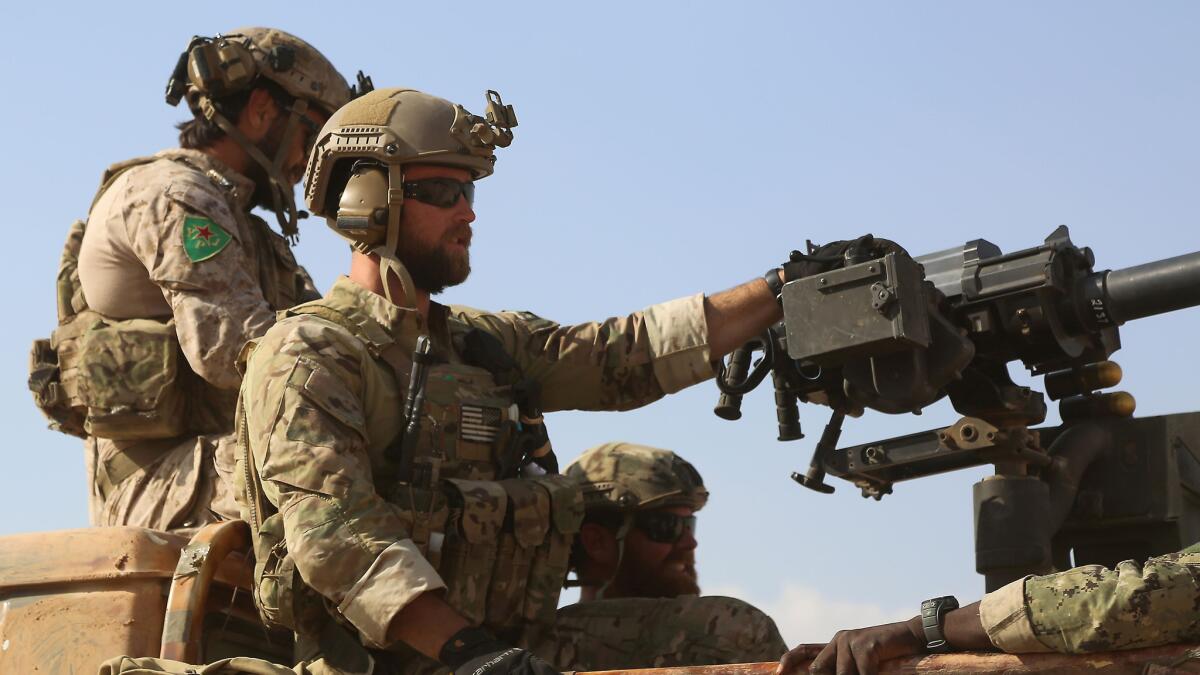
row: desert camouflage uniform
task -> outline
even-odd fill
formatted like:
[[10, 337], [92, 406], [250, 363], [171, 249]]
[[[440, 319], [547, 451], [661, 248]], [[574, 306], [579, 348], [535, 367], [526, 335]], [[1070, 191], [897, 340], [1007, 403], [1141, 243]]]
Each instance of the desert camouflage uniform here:
[[[267, 619], [293, 613], [289, 622], [303, 636], [324, 629], [303, 606], [306, 592], [319, 594], [322, 617], [326, 607], [367, 646], [391, 651], [374, 653], [377, 662], [412, 673], [440, 667], [403, 645], [387, 645], [386, 632], [391, 619], [421, 592], [446, 588], [445, 599], [471, 621], [487, 626], [503, 638], [529, 645], [546, 637], [524, 629], [552, 623], [572, 539], [582, 517], [582, 500], [576, 484], [560, 476], [499, 481], [500, 437], [488, 440], [487, 426], [499, 431], [511, 417], [512, 387], [496, 385], [497, 377], [463, 361], [462, 337], [473, 328], [497, 341], [525, 376], [540, 386], [542, 410], [619, 410], [640, 406], [712, 376], [702, 295], [653, 306], [624, 318], [564, 327], [527, 313], [489, 313], [432, 303], [428, 327], [417, 311], [403, 309], [343, 278], [319, 301], [295, 308], [260, 339], [248, 362], [242, 392], [247, 444], [254, 465], [237, 470], [237, 479], [256, 471], [236, 492], [257, 535], [256, 601]], [[397, 481], [398, 465], [385, 457], [401, 430], [406, 366], [396, 361], [410, 356], [418, 334], [429, 332], [439, 364], [431, 367], [416, 460], [429, 470], [429, 489]], [[467, 411], [499, 413], [500, 418], [471, 425]], [[448, 518], [441, 490], [450, 488], [459, 499]], [[256, 487], [267, 499], [266, 513], [257, 513]], [[279, 588], [289, 581], [295, 585], [289, 598]], [[502, 529], [507, 502], [512, 524]], [[551, 524], [538, 518], [549, 511]]]
[[1082, 653], [1137, 648], [1177, 642], [1194, 642], [1200, 639], [1200, 545], [1195, 545], [1181, 552], [1153, 558], [1140, 565], [1133, 561], [1124, 561], [1111, 570], [1098, 565], [1088, 565], [1049, 575], [1021, 579], [985, 596], [980, 604], [980, 616], [987, 633], [996, 647], [1011, 653], [1056, 651], [1066, 653]]
[[[122, 172], [93, 205], [80, 250], [80, 280], [89, 308], [107, 319], [147, 318], [173, 321], [182, 351], [181, 370], [188, 397], [188, 428], [198, 433], [173, 438], [131, 441], [89, 437], [86, 444], [92, 525], [129, 525], [163, 529], [190, 527], [237, 515], [236, 505], [217, 472], [232, 469], [233, 415], [240, 378], [233, 364], [245, 340], [262, 335], [274, 321], [273, 312], [319, 296], [306, 272], [298, 266], [286, 241], [248, 211], [254, 183], [205, 153], [175, 148]], [[183, 245], [189, 225], [206, 222], [217, 225], [209, 231], [230, 238], [212, 257], [195, 262]]]
[[626, 598], [597, 600], [570, 605], [559, 610], [555, 629], [556, 639], [534, 650], [543, 658], [564, 670], [612, 670], [633, 667], [655, 667], [772, 662], [779, 660], [788, 649], [773, 620], [758, 609], [738, 599], [719, 596], [685, 596], [674, 598]]

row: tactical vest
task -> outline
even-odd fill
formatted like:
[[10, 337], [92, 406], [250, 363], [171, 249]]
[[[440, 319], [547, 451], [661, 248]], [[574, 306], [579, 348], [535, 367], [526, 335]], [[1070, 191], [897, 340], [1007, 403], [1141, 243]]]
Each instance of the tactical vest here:
[[[112, 320], [89, 308], [78, 276], [78, 261], [87, 223], [79, 219], [70, 226], [57, 274], [58, 325], [49, 338], [35, 340], [31, 352], [29, 385], [37, 406], [50, 418], [51, 428], [80, 437], [93, 436], [118, 440], [161, 439], [191, 434], [228, 432], [232, 427], [233, 396], [208, 384], [192, 371], [182, 353], [173, 320], [143, 319]], [[306, 280], [285, 241], [271, 233], [266, 223], [251, 214], [263, 295], [273, 309], [278, 310], [312, 298], [301, 296]], [[106, 170], [90, 209], [125, 171], [161, 159], [152, 155], [115, 164]], [[171, 158], [199, 170], [183, 158]]]
[[[424, 420], [413, 464], [426, 470], [407, 471], [388, 460], [372, 464], [376, 489], [383, 498], [399, 506], [411, 538], [446, 583], [445, 600], [473, 624], [482, 624], [513, 644], [535, 644], [553, 623], [573, 541], [584, 516], [581, 491], [574, 481], [557, 474], [518, 478], [512, 456], [528, 449], [528, 428], [517, 420], [522, 377], [510, 359], [494, 358], [503, 348], [496, 339], [448, 316], [445, 307], [432, 303], [429, 325], [435, 329], [434, 342], [454, 350], [430, 367], [422, 415]], [[311, 636], [322, 632], [329, 619], [324, 600], [303, 583], [287, 551], [282, 518], [262, 496], [260, 480], [249, 452], [244, 409], [238, 405], [239, 464], [237, 478], [254, 534], [256, 565], [255, 600], [265, 622]], [[380, 365], [394, 374], [398, 392], [405, 393], [412, 365], [411, 355], [379, 327], [353, 324], [343, 315], [317, 302], [293, 308], [288, 315], [312, 314], [354, 333]], [[488, 345], [468, 352], [493, 354], [475, 359], [461, 349], [469, 343]], [[464, 433], [463, 424], [473, 425], [473, 431]], [[401, 475], [412, 475], [409, 481], [396, 480]], [[308, 378], [304, 371], [292, 377]]]

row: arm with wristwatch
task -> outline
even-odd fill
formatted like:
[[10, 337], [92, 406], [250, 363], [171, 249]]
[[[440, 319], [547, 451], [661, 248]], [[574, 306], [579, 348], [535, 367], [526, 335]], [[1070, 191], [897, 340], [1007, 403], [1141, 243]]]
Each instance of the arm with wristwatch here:
[[996, 649], [988, 637], [980, 618], [980, 602], [960, 608], [954, 596], [945, 596], [923, 601], [918, 615], [909, 620], [854, 630], [842, 630], [814, 656], [814, 645], [801, 645], [785, 654], [780, 663], [779, 674], [797, 673], [801, 663], [813, 658], [809, 672], [872, 675], [877, 672], [880, 661], [922, 653], [940, 653], [954, 651], [992, 651]]
[[793, 673], [818, 650], [809, 672], [871, 675], [877, 672], [880, 661], [917, 654], [953, 651], [1002, 651], [1008, 653], [1058, 652], [1070, 655], [1143, 648], [1176, 643], [1193, 643], [1200, 638], [1200, 615], [1194, 610], [1200, 594], [1200, 544], [1180, 552], [1152, 558], [1142, 563], [1126, 560], [1111, 568], [1088, 565], [1046, 575], [1021, 578], [985, 595], [981, 601], [962, 608], [949, 596], [924, 601], [920, 615], [906, 621], [855, 630], [840, 631], [824, 648], [802, 645], [786, 654], [780, 664], [780, 674]]

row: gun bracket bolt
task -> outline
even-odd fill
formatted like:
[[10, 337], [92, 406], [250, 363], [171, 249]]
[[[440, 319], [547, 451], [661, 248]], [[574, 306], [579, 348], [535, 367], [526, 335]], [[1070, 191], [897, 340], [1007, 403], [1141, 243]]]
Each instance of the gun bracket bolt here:
[[887, 460], [886, 451], [880, 446], [868, 446], [863, 453], [864, 459], [867, 464], [879, 464]]
[[975, 426], [970, 424], [964, 424], [960, 429], [960, 435], [963, 440], [967, 442], [972, 442], [977, 438], [978, 432]]

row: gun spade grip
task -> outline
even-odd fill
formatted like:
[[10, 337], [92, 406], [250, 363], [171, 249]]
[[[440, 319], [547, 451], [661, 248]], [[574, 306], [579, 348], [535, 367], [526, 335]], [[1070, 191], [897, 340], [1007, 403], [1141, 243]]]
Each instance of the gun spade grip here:
[[[741, 345], [731, 354], [729, 363], [723, 375], [723, 380], [726, 385], [735, 385], [744, 381], [749, 371], [752, 350], [746, 345]], [[734, 421], [740, 419], [741, 414], [742, 395], [722, 393], [714, 410], [714, 414], [723, 419]]]
[[742, 400], [742, 396], [735, 394], [728, 394], [722, 393], [719, 398], [718, 402], [713, 411], [720, 418], [731, 421], [735, 421], [741, 418], [742, 414], [741, 410]]
[[777, 371], [773, 371], [772, 376], [775, 392], [775, 398], [778, 428], [779, 432], [777, 440], [782, 441], [797, 440], [803, 438], [800, 422], [796, 395], [790, 388], [786, 380]]

